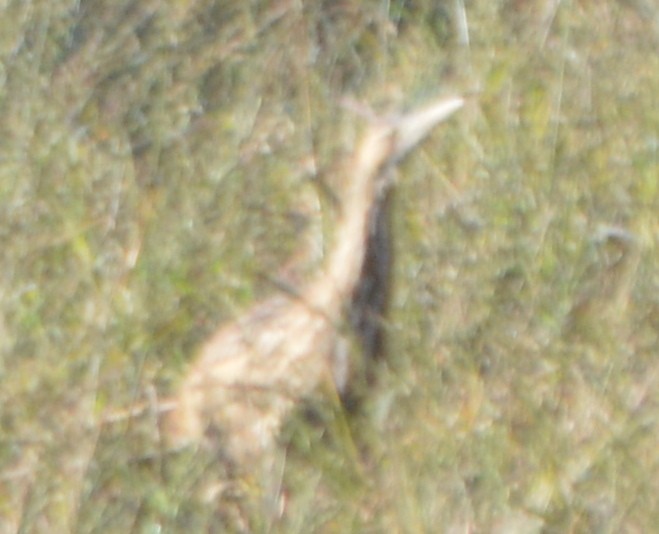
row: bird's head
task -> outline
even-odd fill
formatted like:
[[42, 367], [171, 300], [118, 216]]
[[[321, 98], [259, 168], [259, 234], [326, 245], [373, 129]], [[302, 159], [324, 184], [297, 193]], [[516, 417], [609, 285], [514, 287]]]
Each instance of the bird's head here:
[[391, 181], [393, 167], [398, 164], [417, 146], [421, 143], [438, 124], [449, 117], [464, 105], [464, 100], [459, 97], [449, 97], [437, 101], [419, 110], [397, 116], [375, 119], [363, 141], [357, 155], [357, 164], [358, 176], [374, 176], [378, 178], [377, 185], [378, 189], [386, 189]]
[[420, 110], [403, 115], [391, 120], [393, 143], [389, 160], [394, 164], [399, 162], [407, 156], [413, 148], [425, 139], [435, 126], [449, 117], [464, 105], [464, 100], [460, 97], [450, 97], [439, 100]]

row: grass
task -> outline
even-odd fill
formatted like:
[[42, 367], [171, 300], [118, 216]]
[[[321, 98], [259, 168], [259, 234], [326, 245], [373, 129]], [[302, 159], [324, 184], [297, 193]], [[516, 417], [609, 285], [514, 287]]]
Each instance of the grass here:
[[[0, 22], [0, 242], [4, 254], [0, 274], [0, 532], [218, 532], [224, 529], [285, 532], [648, 532], [659, 529], [659, 454], [655, 445], [659, 418], [657, 251], [659, 84], [657, 9], [648, 1], [487, 2], [461, 8], [463, 2], [251, 2], [196, 0], [173, 3], [5, 2]], [[107, 424], [103, 414], [171, 393], [200, 341], [219, 324], [274, 289], [265, 275], [279, 272], [293, 256], [309, 271], [318, 259], [304, 254], [300, 233], [324, 249], [331, 240], [333, 209], [328, 191], [340, 189], [337, 162], [349, 151], [364, 121], [339, 103], [347, 95], [383, 111], [412, 105], [443, 92], [471, 93], [469, 106], [408, 161], [400, 173], [395, 212], [397, 247], [395, 298], [389, 325], [392, 351], [362, 414], [350, 420], [330, 400], [317, 401], [319, 423], [297, 418], [284, 430], [283, 516], [273, 520], [258, 498], [245, 505], [241, 497], [259, 492], [252, 480], [222, 487], [222, 468], [209, 453], [169, 455], [161, 450], [154, 414]], [[635, 235], [638, 251], [623, 251], [598, 238], [602, 226], [622, 229]], [[624, 254], [639, 256], [622, 275], [614, 266]], [[620, 299], [598, 288], [619, 287]]]

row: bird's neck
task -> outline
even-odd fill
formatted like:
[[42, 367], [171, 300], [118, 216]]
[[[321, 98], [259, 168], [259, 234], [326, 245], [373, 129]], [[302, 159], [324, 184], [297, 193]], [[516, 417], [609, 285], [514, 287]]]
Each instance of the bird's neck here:
[[322, 311], [332, 320], [338, 320], [343, 305], [350, 297], [359, 279], [364, 261], [366, 246], [373, 210], [383, 192], [377, 190], [382, 188], [383, 173], [390, 172], [383, 166], [391, 146], [383, 131], [374, 130], [366, 137], [353, 161], [349, 184], [342, 202], [340, 215], [334, 237], [334, 246], [329, 256], [326, 266], [312, 283], [308, 293], [309, 304]]

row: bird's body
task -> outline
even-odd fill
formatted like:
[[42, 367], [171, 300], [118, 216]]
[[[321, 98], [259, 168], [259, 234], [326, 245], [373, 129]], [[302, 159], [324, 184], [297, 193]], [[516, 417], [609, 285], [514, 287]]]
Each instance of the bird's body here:
[[[206, 343], [185, 380], [178, 396], [176, 410], [169, 415], [169, 433], [174, 442], [202, 441], [210, 437], [217, 438], [222, 452], [227, 458], [240, 463], [245, 459], [257, 456], [270, 446], [270, 440], [274, 437], [285, 414], [289, 412], [297, 400], [306, 396], [321, 381], [326, 370], [326, 355], [331, 349], [332, 340], [327, 325], [330, 319], [320, 312], [309, 310], [306, 304], [292, 297], [278, 295], [253, 308], [238, 321], [219, 329]], [[310, 349], [315, 357], [310, 357]]]
[[[281, 294], [255, 305], [240, 318], [219, 328], [203, 346], [182, 384], [173, 409], [167, 416], [165, 430], [172, 444], [180, 444], [216, 438], [222, 453], [232, 462], [245, 465], [271, 447], [285, 417], [296, 405], [324, 382], [333, 381], [332, 360], [346, 309], [354, 308], [353, 317], [347, 318], [358, 328], [365, 327], [362, 340], [365, 350], [379, 343], [376, 325], [377, 299], [372, 299], [372, 282], [365, 279], [365, 261], [379, 261], [367, 245], [383, 231], [376, 226], [383, 223], [380, 212], [389, 188], [391, 170], [434, 126], [463, 105], [461, 98], [449, 98], [416, 113], [372, 126], [354, 157], [349, 185], [343, 200], [333, 248], [324, 267], [310, 282], [291, 294]], [[376, 303], [359, 308], [354, 305], [360, 298]], [[389, 276], [388, 271], [377, 273], [373, 276]], [[346, 384], [336, 384], [339, 389]]]

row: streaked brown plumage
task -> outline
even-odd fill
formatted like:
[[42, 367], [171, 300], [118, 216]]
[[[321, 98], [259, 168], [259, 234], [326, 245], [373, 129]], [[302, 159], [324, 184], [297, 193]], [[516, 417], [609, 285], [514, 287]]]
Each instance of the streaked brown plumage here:
[[[174, 403], [175, 407], [166, 417], [164, 429], [171, 443], [176, 445], [204, 441], [216, 441], [221, 452], [229, 461], [239, 464], [248, 463], [270, 448], [286, 415], [304, 398], [326, 381], [332, 380], [332, 360], [345, 311], [357, 297], [368, 252], [366, 246], [377, 225], [381, 206], [390, 185], [392, 169], [439, 123], [463, 105], [463, 100], [456, 97], [439, 101], [422, 110], [394, 119], [382, 120], [371, 126], [354, 157], [349, 185], [343, 200], [335, 237], [335, 245], [324, 268], [308, 283], [293, 294], [281, 294], [255, 305], [240, 318], [219, 328], [205, 344], [184, 379]], [[364, 343], [378, 342], [369, 335], [364, 337]], [[352, 323], [360, 325], [359, 317], [352, 317]], [[346, 388], [346, 383], [336, 383], [338, 389]], [[334, 381], [346, 380], [335, 373]], [[360, 321], [373, 325], [373, 318]]]
[[[385, 323], [389, 305], [391, 286], [391, 272], [393, 264], [393, 248], [391, 232], [391, 220], [392, 192], [390, 187], [373, 204], [361, 272], [346, 311], [351, 330], [350, 335], [337, 340], [332, 362], [335, 382], [345, 407], [352, 410], [360, 405], [361, 396], [364, 392], [364, 386], [372, 383], [374, 377], [375, 363], [386, 355], [386, 334]], [[354, 339], [354, 344], [350, 343], [350, 338]]]
[[371, 226], [367, 242], [361, 274], [357, 285], [353, 293], [353, 297], [349, 313], [352, 327], [358, 335], [364, 356], [370, 359], [375, 359], [382, 355], [384, 348], [384, 334], [382, 326], [382, 322], [388, 307], [391, 272], [393, 257], [391, 234], [391, 208], [392, 200], [391, 190], [387, 190], [374, 207]]

